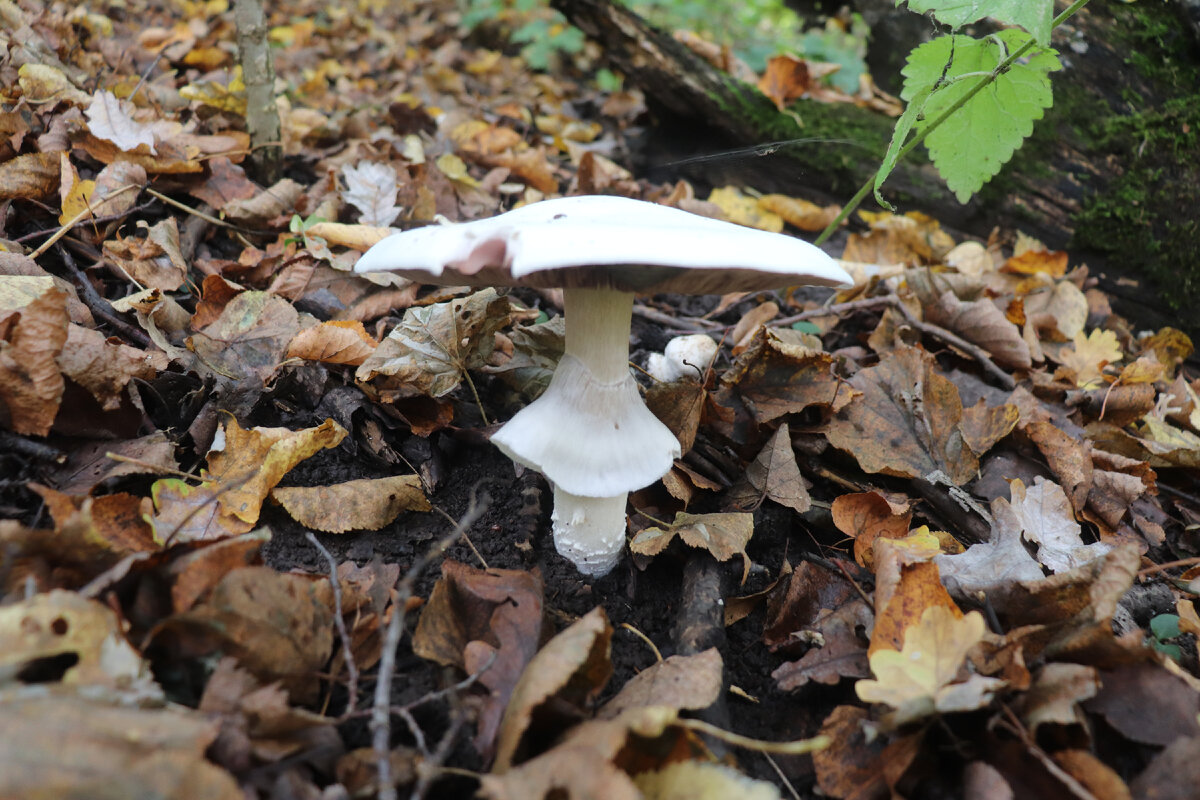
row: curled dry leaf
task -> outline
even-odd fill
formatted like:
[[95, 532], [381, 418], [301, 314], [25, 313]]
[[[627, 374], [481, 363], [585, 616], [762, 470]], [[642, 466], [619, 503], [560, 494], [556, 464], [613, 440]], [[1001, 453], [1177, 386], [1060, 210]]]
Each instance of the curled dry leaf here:
[[377, 342], [366, 331], [360, 321], [329, 321], [301, 330], [288, 345], [286, 357], [303, 359], [335, 364], [358, 366], [374, 352]]
[[329, 533], [343, 533], [353, 530], [379, 530], [394, 521], [399, 514], [405, 511], [430, 511], [431, 507], [424, 493], [419, 475], [403, 475], [374, 479], [360, 479], [332, 485], [315, 487], [276, 487], [271, 492], [272, 498], [283, 506], [291, 517], [308, 528]]
[[234, 418], [225, 422], [223, 448], [209, 453], [205, 478], [214, 481], [221, 512], [251, 525], [257, 522], [263, 500], [285, 474], [297, 464], [323, 449], [335, 447], [346, 437], [347, 431], [331, 419], [316, 427], [295, 431], [284, 428], [264, 428], [242, 429]]
[[68, 318], [65, 292], [52, 287], [20, 309], [20, 317], [0, 342], [0, 399], [7, 407], [10, 427], [18, 433], [44, 436], [49, 433], [63, 396], [65, 385], [57, 360], [68, 338]]
[[996, 497], [991, 504], [992, 519], [991, 536], [989, 542], [973, 544], [962, 553], [950, 555], [941, 554], [935, 558], [945, 584], [957, 597], [974, 598], [985, 592], [990, 601], [1002, 607], [1008, 591], [1016, 582], [1038, 580], [1044, 576], [1042, 569], [1022, 542], [1020, 521], [1011, 511], [1009, 501], [1002, 497]]
[[1027, 488], [1021, 480], [1015, 479], [1010, 483], [1012, 499], [1008, 506], [1025, 539], [1037, 545], [1037, 559], [1054, 573], [1064, 572], [1086, 564], [1104, 555], [1113, 548], [1111, 544], [1100, 542], [1085, 545], [1082, 540], [1080, 526], [1075, 520], [1069, 501], [1059, 485], [1038, 477], [1033, 487]]
[[722, 383], [733, 388], [744, 400], [759, 423], [767, 423], [785, 414], [799, 412], [811, 406], [821, 406], [837, 410], [849, 401], [851, 393], [848, 387], [832, 374], [832, 358], [829, 354], [807, 347], [800, 331], [761, 328], [746, 349], [722, 377]]
[[341, 173], [348, 189], [343, 193], [343, 198], [358, 210], [360, 223], [367, 226], [386, 227], [398, 217], [402, 209], [395, 204], [398, 190], [397, 175], [395, 169], [386, 164], [365, 161], [358, 164], [344, 166]]
[[143, 146], [150, 154], [156, 154], [154, 130], [151, 126], [134, 120], [124, 103], [116, 98], [112, 92], [105, 90], [97, 90], [93, 95], [90, 103], [84, 112], [88, 120], [88, 130], [93, 136], [114, 143], [121, 151], [134, 151]]
[[727, 499], [737, 508], [754, 508], [765, 498], [801, 513], [808, 511], [811, 505], [806, 483], [800, 472], [792, 445], [790, 430], [787, 423], [782, 423], [753, 462], [747, 467], [743, 482], [731, 488]]
[[933, 559], [941, 550], [937, 537], [922, 526], [903, 539], [877, 539], [875, 546], [876, 575], [875, 610], [875, 622], [868, 651], [872, 654], [885, 649], [899, 650], [904, 642], [907, 630], [919, 621], [928, 609], [934, 607], [944, 608], [957, 617], [961, 612], [942, 584], [939, 570]]
[[513, 691], [512, 698], [505, 710], [496, 744], [497, 748], [493, 771], [502, 775], [524, 757], [524, 736], [531, 722], [535, 710], [556, 695], [569, 706], [582, 706], [595, 697], [611, 677], [610, 645], [612, 630], [603, 608], [597, 607], [553, 638], [536, 654], [525, 669]]

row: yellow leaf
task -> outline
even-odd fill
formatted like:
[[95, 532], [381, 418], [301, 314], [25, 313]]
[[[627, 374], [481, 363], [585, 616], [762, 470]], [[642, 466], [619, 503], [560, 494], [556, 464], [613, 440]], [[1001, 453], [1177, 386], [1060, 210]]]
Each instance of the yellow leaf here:
[[1086, 338], [1081, 331], [1075, 334], [1072, 347], [1064, 348], [1059, 356], [1062, 364], [1076, 373], [1076, 385], [1081, 388], [1096, 388], [1103, 384], [1103, 369], [1107, 364], [1122, 360], [1123, 355], [1114, 332], [1095, 328]]
[[729, 221], [746, 226], [777, 233], [783, 231], [783, 218], [760, 207], [757, 199], [744, 195], [734, 187], [729, 186], [712, 190], [708, 201], [720, 207], [725, 216]]
[[993, 692], [1003, 685], [1003, 681], [973, 675], [965, 682], [955, 683], [956, 677], [966, 658], [967, 652], [984, 637], [985, 623], [981, 613], [973, 611], [958, 619], [951, 610], [940, 606], [932, 606], [923, 613], [920, 622], [907, 630], [902, 651], [881, 650], [870, 655], [870, 665], [876, 679], [859, 680], [855, 690], [863, 702], [887, 704], [897, 710], [891, 722], [897, 725], [937, 713], [973, 710], [989, 703]]

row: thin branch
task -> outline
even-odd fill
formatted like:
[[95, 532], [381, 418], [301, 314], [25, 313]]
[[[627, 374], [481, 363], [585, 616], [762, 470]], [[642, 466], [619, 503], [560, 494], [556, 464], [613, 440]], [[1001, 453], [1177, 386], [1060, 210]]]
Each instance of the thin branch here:
[[306, 531], [306, 539], [314, 546], [327, 562], [334, 599], [335, 613], [335, 623], [341, 641], [348, 678], [348, 698], [343, 714], [353, 712], [357, 703], [359, 674], [352, 650], [351, 638], [345, 624], [340, 581], [337, 571], [337, 562], [311, 531]]
[[58, 251], [68, 269], [75, 279], [75, 284], [80, 289], [81, 298], [92, 314], [119, 332], [123, 337], [144, 349], [157, 348], [147, 334], [116, 316], [106, 300], [102, 298], [66, 249], [60, 245]]
[[370, 726], [374, 753], [376, 758], [380, 800], [397, 800], [397, 792], [392, 780], [390, 760], [390, 705], [391, 687], [395, 665], [395, 655], [404, 632], [406, 600], [411, 597], [416, 580], [432, 561], [440, 556], [479, 519], [490, 503], [490, 498], [484, 493], [481, 498], [472, 494], [471, 501], [454, 529], [414, 562], [397, 586], [397, 595], [393, 602], [393, 613], [386, 632], [375, 690]]

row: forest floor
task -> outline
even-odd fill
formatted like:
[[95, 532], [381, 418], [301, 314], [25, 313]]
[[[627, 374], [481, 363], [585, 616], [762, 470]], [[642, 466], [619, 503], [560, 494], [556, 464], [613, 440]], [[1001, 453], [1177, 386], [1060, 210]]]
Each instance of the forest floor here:
[[630, 360], [640, 369], [677, 334], [706, 333], [723, 345], [712, 370], [664, 384], [638, 372], [650, 406], [689, 447], [663, 480], [631, 496], [630, 546], [608, 576], [587, 579], [556, 553], [550, 534], [551, 487], [499, 454], [487, 436], [543, 387], [562, 348], [561, 295], [524, 288], [503, 295], [353, 273], [354, 262], [388, 227], [476, 219], [557, 194], [625, 194], [792, 235], [821, 230], [838, 209], [742, 187], [650, 182], [629, 171], [631, 143], [655, 123], [636, 87], [601, 91], [594, 45], [542, 72], [498, 48], [504, 19], [467, 38], [454, 3], [272, 4], [269, 27], [282, 123], [283, 177], [266, 187], [252, 179], [233, 14], [225, 0], [59, 4], [21, 0], [0, 12], [0, 432], [0, 797], [490, 797], [1187, 798], [1200, 783], [1200, 703], [1194, 599], [1200, 591], [1200, 386], [1189, 338], [1171, 327], [1148, 332], [1114, 314], [1085, 264], [1010, 229], [960, 242], [924, 215], [857, 214], [826, 249], [856, 277], [854, 288], [637, 299]]

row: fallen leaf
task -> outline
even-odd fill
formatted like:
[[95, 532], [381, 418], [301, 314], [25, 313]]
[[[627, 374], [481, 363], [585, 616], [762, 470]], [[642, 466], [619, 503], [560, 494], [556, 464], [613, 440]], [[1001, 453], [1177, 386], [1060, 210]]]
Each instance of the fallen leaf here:
[[63, 374], [88, 390], [106, 411], [120, 407], [126, 386], [133, 379], [150, 380], [170, 365], [167, 356], [159, 351], [145, 351], [122, 344], [111, 344], [101, 332], [70, 324], [67, 340], [59, 360]]
[[694, 655], [674, 655], [638, 673], [625, 684], [617, 695], [604, 704], [597, 713], [597, 718], [603, 720], [616, 718], [632, 707], [665, 706], [680, 710], [698, 710], [710, 707], [719, 697], [723, 688], [723, 661], [717, 648], [711, 648]]
[[238, 800], [245, 796], [231, 775], [208, 761], [204, 753], [217, 735], [218, 723], [175, 704], [165, 708], [140, 708], [111, 705], [97, 699], [74, 694], [40, 692], [36, 695], [8, 697], [4, 704], [5, 725], [0, 726], [0, 796], [18, 798], [48, 798], [97, 797], [100, 791], [115, 797], [154, 797], [166, 800]]
[[121, 151], [134, 151], [143, 145], [150, 154], [156, 154], [155, 144], [156, 140], [151, 126], [135, 121], [124, 103], [116, 98], [112, 92], [105, 90], [97, 90], [92, 96], [91, 102], [84, 112], [88, 120], [88, 129], [95, 137], [114, 143]]
[[722, 383], [734, 389], [743, 399], [759, 423], [767, 423], [785, 414], [797, 413], [811, 406], [820, 406], [837, 410], [849, 400], [850, 389], [832, 374], [832, 356], [812, 349], [801, 343], [802, 335], [797, 331], [762, 328], [722, 377]]
[[611, 676], [612, 667], [609, 655], [612, 629], [602, 608], [597, 607], [550, 640], [529, 662], [513, 690], [512, 697], [503, 715], [497, 740], [493, 771], [501, 776], [525, 756], [524, 738], [537, 708], [556, 696], [569, 706], [580, 706], [597, 695]]
[[972, 674], [966, 681], [956, 683], [956, 678], [969, 650], [983, 638], [986, 627], [982, 614], [973, 611], [959, 618], [946, 608], [934, 605], [924, 612], [919, 623], [909, 628], [901, 651], [881, 650], [870, 655], [870, 665], [876, 679], [857, 681], [856, 693], [863, 702], [886, 704], [895, 709], [890, 718], [896, 727], [937, 713], [951, 713], [978, 709], [990, 703], [993, 694], [1005, 684], [1002, 680]]
[[747, 466], [741, 490], [736, 484], [730, 491], [729, 500], [738, 508], [755, 508], [764, 497], [800, 513], [808, 511], [811, 505], [806, 483], [799, 470], [792, 445], [790, 429], [787, 423], [782, 423], [753, 462]]
[[841, 495], [833, 501], [831, 508], [834, 525], [843, 533], [854, 539], [854, 555], [856, 563], [874, 570], [873, 543], [878, 538], [902, 539], [907, 535], [913, 512], [911, 508], [897, 509], [880, 493], [874, 491]]
[[294, 431], [284, 428], [262, 428], [242, 429], [233, 417], [225, 422], [223, 446], [208, 453], [208, 468], [201, 476], [215, 482], [221, 511], [251, 525], [257, 522], [263, 500], [283, 476], [297, 464], [323, 449], [337, 447], [348, 432], [330, 418], [317, 427]]
[[405, 511], [430, 511], [431, 507], [425, 495], [419, 475], [403, 475], [384, 478], [355, 480], [333, 485], [313, 487], [277, 487], [271, 490], [271, 497], [285, 508], [290, 516], [307, 528], [330, 533], [343, 533], [353, 530], [379, 530], [394, 521], [399, 514]]
[[841, 206], [833, 205], [822, 207], [803, 199], [777, 194], [768, 194], [758, 198], [759, 205], [766, 210], [783, 218], [785, 222], [807, 232], [819, 232], [832, 223], [842, 211]]
[[360, 321], [328, 321], [302, 330], [289, 342], [286, 358], [299, 358], [333, 364], [358, 366], [373, 353], [378, 343], [366, 331]]
[[218, 377], [237, 381], [254, 378], [265, 383], [276, 371], [299, 327], [299, 315], [294, 306], [283, 298], [267, 292], [245, 291], [230, 300], [217, 318], [187, 339], [188, 347], [195, 352], [204, 368]]
[[221, 643], [221, 648], [238, 659], [239, 663], [264, 682], [282, 681], [283, 687], [300, 702], [311, 702], [319, 688], [320, 675], [332, 652], [334, 635], [331, 609], [318, 596], [314, 582], [304, 576], [279, 573], [268, 567], [246, 567], [228, 572], [213, 589], [209, 597], [188, 611], [170, 618], [164, 623], [169, 627], [199, 626]]
[[[43, 660], [71, 658], [61, 678], [61, 684], [86, 688], [98, 697], [120, 698], [129, 703], [161, 701], [164, 695], [152, 676], [149, 665], [125, 638], [121, 622], [114, 611], [105, 605], [72, 592], [53, 590], [0, 608], [0, 676], [0, 683], [11, 681], [21, 684], [21, 672]], [[7, 701], [1, 705], [5, 707], [6, 729], [12, 721], [12, 709]]]
[[1057, 574], [1086, 564], [1112, 550], [1112, 545], [1102, 542], [1085, 545], [1081, 537], [1081, 528], [1074, 518], [1070, 504], [1061, 486], [1038, 477], [1033, 487], [1027, 489], [1022, 481], [1015, 479], [1010, 482], [1012, 497], [1009, 507], [1025, 539], [1038, 545], [1036, 559]]
[[401, 213], [402, 209], [396, 205], [398, 187], [396, 171], [390, 165], [374, 162], [363, 161], [355, 165], [346, 165], [340, 173], [348, 186], [342, 197], [359, 211], [359, 222], [364, 225], [382, 227], [390, 225]]
[[689, 546], [709, 551], [718, 561], [726, 561], [736, 554], [742, 554], [744, 565], [744, 578], [750, 567], [750, 560], [744, 549], [753, 533], [753, 513], [715, 513], [694, 515], [679, 511], [668, 528], [650, 527], [639, 531], [630, 542], [631, 551], [642, 555], [651, 556], [661, 553], [670, 543], [677, 536]]
[[1082, 388], [1092, 388], [1103, 385], [1103, 369], [1109, 364], [1122, 360], [1124, 356], [1114, 332], [1106, 330], [1096, 329], [1085, 337], [1081, 331], [1074, 334], [1073, 345], [1060, 351], [1058, 361], [1074, 372], [1076, 385]]
[[52, 196], [58, 191], [60, 183], [60, 158], [57, 152], [43, 152], [19, 155], [0, 164], [0, 200], [25, 199], [46, 199]]
[[925, 305], [926, 320], [960, 335], [966, 340], [984, 349], [998, 365], [1009, 369], [1029, 369], [1032, 365], [1030, 350], [1018, 327], [1004, 317], [1004, 312], [988, 298], [965, 303], [948, 290], [940, 295], [935, 303]]
[[0, 400], [7, 406], [11, 429], [18, 433], [44, 436], [49, 433], [65, 391], [65, 384], [57, 361], [68, 338], [68, 318], [65, 291], [51, 287], [21, 309], [19, 321], [11, 328], [6, 340], [0, 340]]
[[634, 777], [634, 781], [644, 800], [723, 800], [734, 797], [744, 800], [777, 800], [781, 796], [778, 789], [771, 783], [750, 778], [727, 766], [690, 760], [673, 763], [660, 769], [640, 772]]
[[1200, 709], [1200, 694], [1178, 677], [1155, 664], [1143, 663], [1127, 665], [1113, 670], [1100, 671], [1100, 691], [1084, 704], [1088, 711], [1101, 715], [1120, 735], [1139, 743], [1163, 747], [1185, 738], [1200, 736], [1200, 722], [1196, 719]]
[[738, 188], [731, 186], [712, 189], [707, 201], [720, 208], [726, 220], [738, 224], [771, 232], [778, 233], [783, 230], [783, 218], [759, 206], [757, 199], [744, 194]]
[[481, 367], [491, 354], [495, 343], [494, 334], [510, 320], [510, 307], [507, 297], [497, 295], [494, 289], [484, 289], [462, 299], [406, 310], [402, 321], [358, 368], [355, 378], [362, 384], [384, 376], [383, 386], [391, 388], [400, 398], [421, 394], [437, 398], [449, 393], [463, 380], [468, 370]]
[[991, 536], [988, 542], [973, 544], [962, 553], [936, 556], [935, 561], [940, 570], [943, 582], [952, 593], [961, 598], [975, 598], [984, 592], [993, 603], [1003, 604], [1003, 597], [1018, 582], [1042, 579], [1044, 574], [1036, 559], [1029, 553], [1022, 541], [1020, 520], [1013, 511], [1010, 502], [1001, 496], [992, 500], [991, 509], [992, 517]]
[[864, 471], [913, 478], [926, 478], [936, 471], [944, 472], [953, 483], [960, 485], [973, 478], [978, 467], [978, 458], [967, 445], [960, 427], [963, 411], [957, 388], [935, 370], [932, 358], [922, 350], [904, 347], [882, 355], [879, 365], [859, 371], [849, 382], [860, 393], [830, 423], [826, 436], [833, 445], [853, 455]]

